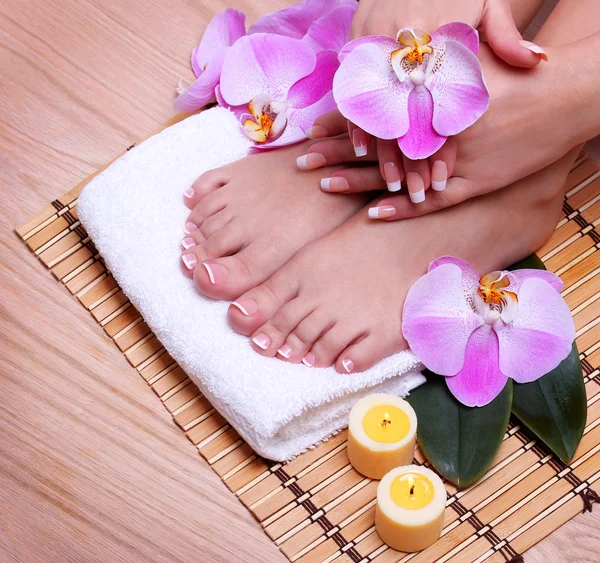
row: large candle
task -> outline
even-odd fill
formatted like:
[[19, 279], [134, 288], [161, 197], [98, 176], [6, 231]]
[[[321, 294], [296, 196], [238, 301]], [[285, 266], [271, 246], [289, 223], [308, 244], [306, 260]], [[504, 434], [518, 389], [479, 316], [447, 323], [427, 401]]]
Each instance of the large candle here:
[[416, 414], [408, 402], [395, 396], [384, 394], [372, 394], [362, 399], [355, 404], [350, 413], [349, 422], [347, 452], [349, 461], [358, 472], [373, 479], [381, 479], [387, 472], [396, 467], [411, 464], [414, 455], [417, 425]]
[[442, 480], [432, 471], [422, 466], [411, 465], [396, 468], [386, 474], [379, 484], [377, 492], [376, 517], [376, 529], [381, 539], [392, 548], [404, 552], [413, 552], [422, 550], [433, 544], [440, 536], [443, 528], [446, 493]]

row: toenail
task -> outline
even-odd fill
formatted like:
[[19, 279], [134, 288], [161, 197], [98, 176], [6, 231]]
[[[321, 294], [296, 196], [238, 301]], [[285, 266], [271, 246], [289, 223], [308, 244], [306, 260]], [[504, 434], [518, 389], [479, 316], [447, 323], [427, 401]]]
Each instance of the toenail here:
[[198, 230], [198, 227], [194, 224], [190, 222], [189, 222], [185, 224], [184, 229], [184, 233], [187, 235], [191, 234], [191, 232]]
[[353, 361], [349, 359], [346, 359], [342, 361], [342, 365], [347, 373], [351, 373], [353, 371], [354, 367], [354, 363]]
[[231, 305], [239, 309], [245, 316], [249, 316], [254, 314], [258, 311], [258, 307], [257, 303], [253, 300], [249, 298], [241, 298], [236, 301], [231, 303]]
[[325, 157], [321, 154], [316, 152], [312, 152], [301, 156], [297, 158], [297, 167], [302, 170], [309, 170], [319, 168], [326, 165], [326, 161]]
[[195, 255], [190, 253], [191, 254], [186, 254], [182, 255], [182, 260], [187, 269], [192, 270], [196, 267], [198, 261]]
[[265, 334], [263, 333], [259, 333], [259, 334], [252, 338], [252, 340], [256, 346], [257, 346], [263, 350], [265, 350], [270, 346], [271, 342], [270, 338]]
[[292, 349], [289, 345], [285, 344], [277, 351], [277, 353], [286, 359], [289, 359], [292, 353]]
[[187, 250], [188, 249], [196, 245], [196, 243], [194, 239], [190, 237], [185, 237], [181, 242], [182, 247]]
[[205, 268], [209, 277], [211, 284], [218, 285], [224, 283], [227, 278], [228, 274], [226, 268], [219, 264], [214, 263], [210, 263], [203, 262], [202, 264]]
[[381, 219], [393, 217], [396, 213], [396, 209], [392, 206], [381, 206], [369, 208], [368, 213], [368, 217], [372, 219]]
[[184, 196], [187, 198], [191, 198], [195, 195], [195, 191], [194, 189], [190, 187], [184, 191]]
[[302, 360], [302, 362], [305, 366], [309, 367], [313, 367], [315, 363], [315, 355], [310, 352], [306, 354]]

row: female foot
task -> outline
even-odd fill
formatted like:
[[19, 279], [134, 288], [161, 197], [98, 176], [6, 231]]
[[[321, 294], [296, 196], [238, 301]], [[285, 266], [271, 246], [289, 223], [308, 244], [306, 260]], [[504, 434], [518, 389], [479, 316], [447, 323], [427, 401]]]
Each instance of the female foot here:
[[311, 171], [297, 169], [296, 160], [306, 168], [313, 164], [302, 159], [308, 151], [309, 141], [298, 145], [253, 155], [202, 175], [185, 194], [186, 205], [192, 210], [186, 222], [182, 256], [184, 270], [193, 275], [196, 284], [202, 293], [210, 297], [231, 300], [264, 281], [281, 267], [301, 248], [328, 233], [362, 208], [369, 199], [368, 195], [337, 197], [314, 188], [321, 178], [332, 175], [333, 167]]
[[464, 258], [483, 274], [509, 265], [538, 249], [552, 233], [558, 219], [563, 199], [562, 184], [578, 151], [573, 151], [553, 165], [507, 188], [431, 215], [393, 223], [369, 221], [366, 208], [331, 233], [302, 250], [285, 266], [263, 284], [249, 291], [230, 307], [228, 315], [231, 326], [240, 333], [250, 336], [257, 353], [311, 366], [325, 367], [334, 364], [339, 373], [361, 372], [385, 357], [406, 348], [401, 329], [401, 310], [408, 289], [423, 274], [431, 261], [444, 254]]

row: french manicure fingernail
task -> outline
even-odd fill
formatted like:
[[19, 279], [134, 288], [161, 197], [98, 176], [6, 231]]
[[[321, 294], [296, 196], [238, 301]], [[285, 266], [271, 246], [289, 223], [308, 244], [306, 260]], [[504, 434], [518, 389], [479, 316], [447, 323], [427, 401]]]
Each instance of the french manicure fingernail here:
[[297, 158], [297, 167], [302, 170], [310, 170], [322, 167], [326, 165], [326, 161], [325, 157], [321, 154], [316, 152], [312, 152], [305, 155], [303, 155]]
[[383, 219], [393, 217], [396, 213], [396, 209], [392, 206], [380, 206], [376, 207], [371, 207], [368, 211], [368, 217], [372, 219]]
[[342, 177], [333, 177], [331, 178], [323, 178], [320, 183], [320, 186], [323, 191], [330, 192], [344, 192], [349, 191], [350, 187], [346, 179]]
[[323, 138], [327, 136], [327, 131], [323, 126], [314, 125], [306, 131], [306, 136], [310, 139], [318, 139]]
[[302, 360], [302, 362], [305, 366], [309, 367], [313, 367], [315, 363], [315, 355], [310, 352], [306, 354]]
[[194, 189], [190, 187], [184, 191], [184, 197], [188, 198], [192, 198], [194, 196], [195, 192], [195, 190]]
[[444, 191], [446, 187], [447, 181], [447, 166], [445, 162], [440, 160], [434, 162], [432, 169], [432, 189], [436, 191]]
[[398, 168], [395, 163], [391, 162], [384, 163], [384, 175], [387, 186], [390, 192], [398, 192], [401, 188], [401, 183], [400, 172]]
[[198, 262], [196, 257], [194, 254], [188, 253], [190, 254], [185, 254], [181, 257], [184, 264], [188, 270], [193, 270], [196, 266]]
[[548, 57], [547, 54], [543, 48], [536, 44], [528, 41], [518, 41], [521, 45], [533, 53], [539, 56], [543, 61], [548, 61]]
[[347, 373], [351, 373], [353, 371], [354, 367], [354, 363], [352, 360], [348, 359], [344, 359], [342, 362], [342, 365]]
[[240, 310], [245, 316], [249, 316], [254, 314], [258, 311], [258, 307], [257, 303], [253, 300], [249, 298], [241, 298], [236, 301], [231, 303], [231, 306], [233, 306]]
[[292, 349], [289, 345], [285, 344], [277, 351], [277, 353], [286, 359], [290, 358], [292, 353]]
[[265, 350], [270, 346], [271, 342], [270, 338], [265, 334], [263, 333], [259, 333], [259, 334], [252, 338], [252, 340], [256, 346], [257, 346], [263, 350]]
[[407, 174], [407, 186], [410, 198], [413, 203], [420, 203], [425, 200], [425, 196], [424, 183], [423, 178], [417, 173], [412, 172]]
[[184, 227], [184, 232], [187, 236], [188, 235], [197, 230], [198, 230], [198, 227], [194, 224], [190, 222], [187, 222]]
[[226, 268], [219, 264], [215, 263], [211, 263], [203, 262], [202, 264], [206, 270], [210, 281], [214, 285], [218, 285], [224, 283], [227, 278], [228, 274]]
[[189, 237], [185, 237], [181, 242], [182, 247], [186, 250], [196, 245], [196, 244], [193, 238]]
[[352, 140], [354, 149], [356, 157], [362, 157], [366, 156], [368, 151], [367, 146], [367, 141], [366, 134], [361, 128], [357, 128], [353, 130]]

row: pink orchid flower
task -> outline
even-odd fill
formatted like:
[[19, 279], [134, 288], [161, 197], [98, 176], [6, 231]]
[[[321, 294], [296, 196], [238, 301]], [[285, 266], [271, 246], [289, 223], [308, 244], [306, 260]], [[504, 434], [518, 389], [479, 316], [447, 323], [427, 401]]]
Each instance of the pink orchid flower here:
[[529, 269], [493, 272], [480, 278], [469, 264], [457, 258], [443, 257], [431, 263], [427, 274], [418, 280], [409, 290], [403, 310], [403, 333], [411, 348], [427, 368], [440, 375], [446, 376], [447, 385], [456, 398], [467, 406], [482, 406], [493, 400], [504, 387], [509, 377], [520, 384], [535, 381], [556, 367], [569, 355], [575, 336], [575, 328], [569, 308], [560, 295], [562, 283], [557, 276], [544, 270]]
[[318, 116], [336, 108], [331, 89], [335, 72], [339, 65], [336, 51], [324, 50], [317, 53], [304, 41], [280, 35], [258, 33], [240, 38], [230, 49], [223, 65], [220, 85], [217, 89], [217, 95], [220, 105], [227, 107], [237, 116], [247, 137], [254, 141], [257, 148], [271, 148], [291, 144], [306, 138], [306, 131]]
[[246, 34], [245, 23], [246, 17], [244, 13], [233, 9], [228, 9], [219, 13], [211, 20], [204, 33], [199, 46], [194, 49], [191, 60], [192, 67], [197, 78], [187, 89], [178, 88], [179, 94], [174, 103], [174, 110], [182, 112], [193, 111], [201, 108], [215, 99], [215, 88], [219, 84], [223, 63], [228, 50], [238, 39]]
[[444, 24], [431, 36], [415, 28], [403, 28], [398, 32], [396, 40], [383, 36], [370, 36], [357, 39], [345, 46], [340, 53], [341, 64], [334, 80], [333, 92], [340, 111], [348, 119], [372, 135], [384, 139], [397, 139], [401, 150], [409, 159], [421, 159], [429, 157], [441, 147], [449, 136], [458, 134], [473, 124], [489, 107], [489, 95], [477, 56], [479, 41], [477, 31], [465, 23]]

